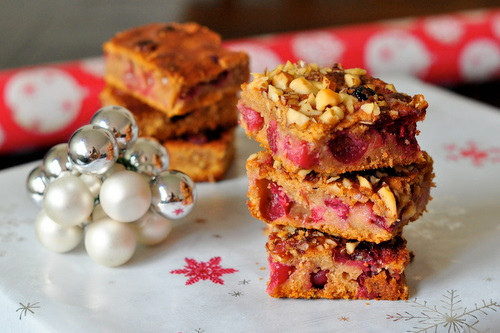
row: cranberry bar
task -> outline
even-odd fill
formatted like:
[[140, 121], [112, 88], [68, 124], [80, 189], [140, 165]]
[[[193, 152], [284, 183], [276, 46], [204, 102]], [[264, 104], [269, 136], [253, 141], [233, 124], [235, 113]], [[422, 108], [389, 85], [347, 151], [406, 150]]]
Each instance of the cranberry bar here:
[[215, 103], [228, 93], [236, 93], [240, 84], [248, 80], [248, 57], [246, 53], [227, 50], [222, 47], [220, 36], [207, 28], [194, 23], [176, 24], [154, 23], [119, 33], [103, 45], [106, 62], [105, 82], [166, 113], [168, 117], [178, 116], [199, 108]]
[[167, 118], [166, 114], [142, 102], [134, 97], [118, 89], [108, 85], [101, 93], [100, 98], [103, 105], [120, 105], [128, 109], [133, 113], [139, 128], [139, 135], [154, 137], [160, 141], [171, 140], [177, 140], [181, 138], [192, 141], [194, 138], [203, 136], [205, 132], [231, 128], [237, 125], [237, 113], [236, 108], [237, 98], [235, 94], [226, 94], [222, 99], [215, 103], [204, 107], [193, 110], [186, 114]]
[[337, 176], [331, 176], [310, 171], [288, 172], [283, 168], [280, 162], [274, 160], [268, 151], [263, 151], [249, 157], [247, 161], [247, 172], [249, 181], [248, 200], [249, 210], [254, 217], [267, 223], [317, 229], [324, 232], [345, 238], [379, 243], [390, 239], [401, 232], [403, 226], [417, 219], [424, 211], [430, 197], [433, 175], [432, 159], [424, 152], [419, 160], [410, 165], [348, 173]]
[[223, 178], [233, 159], [235, 150], [234, 143], [234, 128], [222, 131], [213, 131], [190, 136], [184, 139], [170, 140], [162, 142], [169, 154], [170, 158], [170, 169], [180, 170], [190, 176], [195, 182], [212, 181], [217, 181]]
[[421, 152], [416, 139], [417, 132], [416, 123], [424, 119], [428, 104], [422, 95], [409, 96], [396, 91], [393, 85], [366, 74], [365, 70], [358, 68], [344, 69], [339, 65], [322, 68], [314, 64], [306, 64], [302, 62], [295, 64], [289, 62], [263, 74], [253, 74], [253, 81], [242, 85], [242, 94], [238, 107], [241, 114], [242, 124], [248, 135], [256, 140], [273, 153], [274, 158], [280, 161], [287, 170], [311, 169], [320, 173], [338, 173], [410, 164], [421, 158]]
[[326, 234], [315, 230], [298, 228], [287, 226], [272, 226], [266, 246], [269, 260], [270, 276], [267, 291], [270, 296], [280, 298], [327, 298], [395, 300], [408, 299], [408, 288], [405, 281], [404, 271], [410, 260], [410, 254], [406, 247], [406, 241], [400, 236], [379, 244], [364, 242], [352, 241]]

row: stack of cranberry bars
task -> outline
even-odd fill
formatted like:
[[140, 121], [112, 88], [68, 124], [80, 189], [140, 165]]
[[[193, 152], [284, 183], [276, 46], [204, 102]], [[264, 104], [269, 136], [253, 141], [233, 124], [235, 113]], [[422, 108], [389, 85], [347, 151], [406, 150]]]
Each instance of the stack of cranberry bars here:
[[248, 203], [251, 214], [269, 225], [267, 246], [270, 274], [267, 291], [272, 297], [314, 298], [381, 299], [387, 300], [408, 299], [408, 292], [404, 271], [410, 260], [410, 253], [401, 234], [403, 227], [423, 214], [430, 197], [433, 175], [432, 160], [429, 155], [421, 150], [416, 140], [416, 123], [424, 119], [427, 103], [422, 95], [410, 96], [397, 91], [395, 87], [369, 75], [361, 68], [344, 69], [339, 65], [323, 68], [313, 64], [289, 62], [263, 74], [253, 74], [253, 81], [242, 85], [242, 95], [238, 105], [244, 130], [266, 149], [249, 157], [247, 167], [249, 182]]
[[236, 103], [240, 85], [248, 80], [249, 72], [248, 66], [249, 60], [247, 54], [222, 48], [220, 35], [195, 23], [176, 24], [154, 23], [119, 33], [103, 45], [106, 63], [105, 81], [107, 85], [101, 95], [101, 100], [104, 105], [122, 105], [133, 113], [138, 123], [141, 136], [149, 136], [158, 139], [169, 151], [171, 168], [186, 172], [194, 181], [213, 181], [222, 178], [230, 163], [234, 154], [234, 129], [237, 124]]

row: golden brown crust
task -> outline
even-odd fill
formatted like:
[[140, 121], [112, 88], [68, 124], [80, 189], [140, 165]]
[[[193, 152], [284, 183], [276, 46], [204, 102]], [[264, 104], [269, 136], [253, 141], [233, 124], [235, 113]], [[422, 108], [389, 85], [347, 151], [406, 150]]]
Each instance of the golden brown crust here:
[[237, 96], [234, 94], [228, 94], [219, 101], [215, 103], [195, 110], [182, 116], [172, 117], [168, 117], [165, 113], [146, 104], [117, 88], [107, 85], [100, 95], [100, 98], [103, 105], [119, 105], [125, 107], [133, 113], [139, 128], [139, 135], [154, 137], [160, 141], [178, 139], [183, 136], [202, 133], [208, 130], [225, 129], [231, 128], [237, 125], [237, 115], [236, 106]]
[[221, 180], [230, 166], [234, 156], [235, 151], [234, 140], [234, 128], [222, 132], [219, 139], [213, 140], [200, 144], [182, 140], [170, 140], [162, 142], [169, 153], [170, 159], [170, 169], [180, 170], [190, 176], [196, 182], [203, 182], [207, 181], [212, 182]]
[[[298, 227], [314, 228], [328, 233], [346, 238], [379, 243], [387, 240], [400, 233], [403, 227], [411, 221], [415, 220], [425, 211], [434, 175], [432, 160], [428, 154], [424, 152], [421, 160], [411, 165], [398, 167], [344, 174], [339, 176], [333, 176], [311, 172], [300, 174], [289, 173], [281, 167], [280, 163], [273, 160], [269, 152], [263, 151], [249, 157], [247, 161], [247, 171], [249, 179], [248, 204], [251, 214], [256, 218], [270, 224], [283, 224]], [[269, 187], [271, 183], [276, 185], [289, 201], [287, 213], [277, 217], [269, 213], [273, 194]]]
[[166, 113], [169, 117], [184, 114], [190, 111], [216, 102], [229, 92], [236, 93], [240, 84], [248, 80], [248, 57], [246, 53], [227, 50], [221, 46], [220, 36], [207, 28], [194, 23], [153, 23], [119, 33], [103, 45], [106, 58], [106, 68], [105, 81], [150, 105]]

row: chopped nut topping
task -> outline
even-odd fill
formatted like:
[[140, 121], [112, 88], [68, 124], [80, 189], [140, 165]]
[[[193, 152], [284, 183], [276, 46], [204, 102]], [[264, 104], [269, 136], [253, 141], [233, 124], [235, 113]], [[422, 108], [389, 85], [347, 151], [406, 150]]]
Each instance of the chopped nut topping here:
[[335, 115], [333, 110], [329, 108], [319, 117], [319, 121], [325, 124], [332, 125], [338, 122], [339, 120], [339, 118]]
[[380, 110], [379, 106], [375, 103], [366, 103], [362, 105], [360, 109], [366, 113], [369, 114], [379, 115], [380, 114]]
[[309, 122], [310, 118], [302, 113], [295, 110], [291, 108], [289, 108], [287, 112], [287, 120], [288, 124], [296, 123], [299, 127], [303, 127]]
[[293, 80], [293, 76], [289, 74], [284, 72], [281, 72], [276, 75], [272, 77], [272, 84], [278, 88], [283, 90], [287, 89], [290, 83]]
[[257, 153], [254, 153], [250, 155], [247, 159], [247, 161], [250, 161], [255, 159], [259, 156], [258, 155]]
[[387, 84], [386, 83], [385, 88], [394, 92], [398, 92], [397, 91], [394, 85], [392, 84]]
[[274, 160], [273, 164], [273, 168], [276, 169], [277, 169], [281, 168], [282, 164], [280, 161]]
[[396, 200], [394, 195], [387, 185], [383, 185], [377, 192], [384, 203], [384, 204], [388, 209], [392, 216], [397, 216], [397, 209]]
[[283, 91], [281, 89], [277, 88], [272, 85], [269, 85], [268, 88], [268, 96], [273, 102], [277, 102], [280, 98], [279, 96], [283, 95]]
[[369, 181], [365, 178], [359, 175], [357, 175], [357, 177], [360, 187], [363, 187], [371, 190], [372, 188], [372, 187]]
[[344, 77], [345, 82], [348, 87], [352, 87], [357, 86], [361, 84], [361, 80], [360, 80], [359, 76], [350, 74], [345, 74]]
[[352, 68], [348, 69], [345, 69], [344, 72], [348, 74], [357, 75], [366, 75], [367, 73], [368, 72], [364, 69], [360, 68]]
[[356, 98], [348, 94], [344, 93], [339, 93], [340, 97], [341, 95], [342, 102], [346, 107], [349, 112], [352, 113], [354, 110], [354, 104], [357, 100]]
[[407, 207], [405, 209], [401, 216], [402, 220], [407, 220], [414, 216], [417, 212], [417, 210], [414, 204], [413, 203], [409, 203], [411, 204]]
[[309, 81], [303, 77], [299, 77], [290, 82], [290, 88], [294, 91], [300, 94], [305, 94], [316, 93], [318, 89]]
[[349, 179], [345, 178], [342, 181], [344, 187], [348, 189], [352, 188], [352, 183]]
[[326, 182], [326, 183], [330, 183], [339, 179], [341, 177], [337, 176], [333, 176], [329, 178], [328, 178]]
[[348, 254], [352, 254], [360, 242], [358, 241], [356, 242], [347, 242], [346, 245], [346, 251]]
[[337, 243], [331, 239], [330, 238], [326, 238], [325, 241], [327, 243], [332, 246], [332, 248], [336, 247], [337, 245]]
[[328, 106], [336, 106], [341, 102], [341, 98], [339, 94], [332, 90], [327, 88], [319, 90], [319, 91], [316, 96], [316, 109], [320, 111], [322, 111]]
[[312, 170], [308, 170], [302, 169], [298, 171], [298, 175], [302, 178], [306, 177]]

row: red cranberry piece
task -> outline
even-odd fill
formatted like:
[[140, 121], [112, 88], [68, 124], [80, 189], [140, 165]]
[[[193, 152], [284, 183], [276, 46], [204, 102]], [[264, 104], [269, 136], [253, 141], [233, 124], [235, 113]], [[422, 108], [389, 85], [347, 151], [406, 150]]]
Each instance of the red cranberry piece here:
[[312, 222], [317, 222], [323, 220], [325, 211], [324, 207], [315, 207], [311, 209], [311, 213], [309, 217]]
[[270, 279], [268, 287], [268, 290], [271, 291], [281, 284], [288, 280], [289, 276], [295, 271], [295, 267], [293, 266], [286, 265], [276, 261], [273, 261], [271, 257], [269, 257]]
[[314, 287], [322, 290], [328, 281], [328, 279], [326, 275], [329, 271], [330, 270], [319, 270], [319, 271], [315, 273], [311, 273], [310, 281]]
[[135, 90], [138, 86], [137, 78], [136, 77], [134, 71], [135, 73], [135, 66], [132, 61], [129, 61], [127, 67], [123, 73], [123, 80], [128, 89], [133, 90]]
[[263, 125], [264, 121], [264, 120], [260, 114], [254, 110], [242, 104], [238, 104], [238, 109], [241, 114], [244, 121], [249, 131], [253, 132], [261, 129]]
[[273, 182], [269, 182], [269, 186], [271, 197], [269, 204], [268, 216], [273, 221], [289, 213], [291, 206], [291, 201], [287, 195], [285, 194], [280, 186]]
[[267, 138], [270, 150], [271, 150], [273, 154], [276, 154], [278, 150], [278, 138], [277, 123], [275, 120], [271, 120], [269, 123], [267, 130]]
[[328, 142], [328, 147], [334, 158], [339, 161], [345, 164], [353, 163], [361, 159], [367, 150], [369, 145], [369, 142], [356, 137], [345, 132], [341, 132], [333, 139]]
[[347, 218], [350, 212], [350, 206], [345, 203], [341, 200], [336, 198], [334, 199], [330, 198], [326, 198], [324, 202], [326, 206], [334, 210], [339, 217], [343, 220], [345, 221]]
[[415, 119], [410, 117], [406, 117], [398, 120], [386, 127], [386, 132], [393, 135], [398, 145], [403, 148], [406, 153], [411, 154], [415, 153], [418, 149], [418, 146], [416, 138], [417, 131]]
[[304, 169], [309, 169], [318, 164], [318, 155], [310, 150], [308, 142], [300, 140], [291, 140], [289, 139], [285, 141], [285, 148], [286, 154], [288, 159], [296, 165]]

